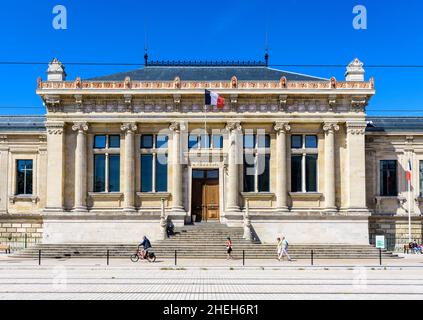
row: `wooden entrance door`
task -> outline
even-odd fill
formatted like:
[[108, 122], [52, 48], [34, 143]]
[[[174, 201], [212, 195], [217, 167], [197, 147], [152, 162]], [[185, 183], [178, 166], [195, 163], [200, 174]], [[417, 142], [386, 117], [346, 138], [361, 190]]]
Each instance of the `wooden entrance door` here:
[[192, 190], [191, 213], [196, 216], [196, 222], [214, 220], [220, 220], [219, 191], [219, 174], [218, 170], [193, 170]]
[[207, 181], [203, 186], [203, 216], [205, 217], [206, 221], [211, 220], [219, 220], [220, 216], [219, 199], [219, 181]]

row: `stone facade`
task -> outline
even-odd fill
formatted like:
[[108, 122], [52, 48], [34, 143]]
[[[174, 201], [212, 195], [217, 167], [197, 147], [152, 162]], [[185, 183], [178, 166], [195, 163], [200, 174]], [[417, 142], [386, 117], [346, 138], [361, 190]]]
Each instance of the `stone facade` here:
[[[6, 225], [22, 214], [43, 222], [43, 242], [49, 243], [137, 242], [145, 233], [155, 241], [162, 237], [163, 212], [177, 227], [191, 222], [193, 189], [191, 174], [197, 169], [216, 169], [219, 173], [219, 192], [220, 222], [229, 226], [247, 226], [264, 242], [272, 243], [277, 235], [285, 234], [295, 243], [350, 244], [369, 244], [375, 233], [391, 234], [394, 228], [396, 241], [404, 236], [400, 227], [404, 212], [395, 199], [382, 199], [377, 194], [377, 159], [394, 156], [405, 161], [402, 154], [410, 145], [407, 137], [390, 135], [385, 132], [366, 134], [367, 123], [365, 107], [375, 92], [373, 79], [365, 81], [361, 61], [355, 60], [348, 68], [346, 81], [316, 78], [280, 72], [280, 78], [275, 79], [274, 71], [262, 66], [250, 66], [255, 79], [242, 79], [243, 67], [223, 68], [235, 73], [226, 79], [206, 78], [213, 66], [201, 69], [206, 80], [185, 79], [182, 74], [170, 79], [107, 79], [67, 81], [63, 65], [56, 58], [50, 65], [46, 82], [39, 79], [37, 93], [42, 98], [47, 111], [42, 130], [34, 130], [30, 124], [21, 132], [13, 124], [6, 130], [0, 126], [0, 169], [7, 174], [0, 175], [0, 215]], [[269, 192], [244, 192], [242, 134], [262, 130], [270, 137]], [[141, 192], [140, 140], [143, 134], [164, 133], [168, 136], [167, 192]], [[317, 192], [291, 192], [291, 157], [299, 152], [291, 148], [292, 135], [312, 135], [317, 137]], [[95, 135], [116, 135], [120, 137], [120, 150], [106, 150], [103, 154], [120, 154], [119, 192], [94, 192], [94, 156], [98, 153], [93, 148]], [[206, 129], [222, 132], [224, 148], [217, 150], [188, 150], [188, 134]], [[33, 193], [28, 196], [16, 195], [16, 162], [19, 158], [33, 160]], [[214, 90], [225, 98], [226, 104], [223, 110], [213, 106], [204, 107], [204, 89]], [[12, 234], [23, 232], [38, 238], [42, 229], [23, 222]], [[160, 66], [168, 71], [185, 72], [184, 67]], [[414, 207], [416, 227], [420, 211], [420, 201]], [[397, 228], [384, 221], [394, 218]], [[146, 72], [154, 72], [154, 67], [145, 66]]]

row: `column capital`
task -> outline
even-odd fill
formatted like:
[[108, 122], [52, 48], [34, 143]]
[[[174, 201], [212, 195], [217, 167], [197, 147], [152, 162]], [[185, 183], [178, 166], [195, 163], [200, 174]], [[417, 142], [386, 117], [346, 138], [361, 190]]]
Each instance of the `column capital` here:
[[136, 132], [138, 128], [136, 124], [137, 123], [125, 123], [121, 125], [121, 131], [125, 133], [126, 134], [130, 134]]
[[86, 133], [88, 131], [89, 127], [89, 126], [87, 122], [75, 122], [72, 127], [72, 128], [73, 131], [77, 131], [79, 133]]
[[340, 128], [338, 124], [339, 123], [333, 122], [325, 122], [323, 125], [323, 131], [327, 134], [332, 134], [336, 132], [337, 130], [338, 132]]
[[46, 122], [45, 127], [46, 125], [47, 132], [48, 134], [53, 135], [62, 135], [64, 131], [65, 122]]
[[185, 126], [183, 123], [175, 121], [176, 122], [172, 122], [169, 126], [169, 130], [174, 132], [179, 133], [182, 131], [184, 131], [186, 127]]
[[347, 122], [346, 125], [348, 134], [359, 135], [364, 135], [366, 131], [367, 125], [367, 123], [365, 122]]
[[230, 132], [234, 131], [238, 131], [242, 130], [242, 126], [240, 122], [238, 121], [229, 121], [231, 122], [227, 122], [225, 129]]
[[287, 122], [276, 122], [274, 125], [274, 130], [278, 133], [287, 133], [291, 131], [291, 127], [289, 123]]

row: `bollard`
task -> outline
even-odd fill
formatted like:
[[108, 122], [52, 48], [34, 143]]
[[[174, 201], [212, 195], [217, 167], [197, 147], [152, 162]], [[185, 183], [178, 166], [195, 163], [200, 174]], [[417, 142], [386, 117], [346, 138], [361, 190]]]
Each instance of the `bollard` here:
[[25, 238], [24, 236], [25, 242], [25, 249], [27, 249], [27, 235], [25, 232]]
[[379, 249], [379, 254], [380, 266], [382, 266], [383, 265], [382, 260], [382, 249]]
[[175, 250], [175, 266], [177, 266], [177, 250]]
[[38, 260], [40, 266], [41, 264], [41, 250], [39, 250], [39, 258], [38, 256], [39, 260], [38, 258], [39, 262]]
[[109, 250], [107, 250], [107, 266], [109, 266], [109, 262], [110, 254]]
[[311, 250], [311, 266], [314, 266], [314, 250]]
[[243, 266], [245, 266], [245, 250], [243, 250]]

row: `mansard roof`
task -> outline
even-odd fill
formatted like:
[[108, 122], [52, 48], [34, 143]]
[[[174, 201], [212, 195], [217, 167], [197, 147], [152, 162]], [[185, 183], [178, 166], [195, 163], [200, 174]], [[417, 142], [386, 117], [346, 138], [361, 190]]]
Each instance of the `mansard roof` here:
[[177, 76], [183, 81], [230, 81], [234, 75], [239, 81], [277, 81], [284, 77], [289, 81], [322, 81], [327, 79], [291, 72], [274, 69], [267, 66], [261, 63], [242, 63], [238, 64], [224, 63], [185, 63], [181, 64], [163, 63], [151, 63], [143, 68], [131, 71], [118, 73], [94, 78], [87, 80], [98, 81], [122, 81], [128, 76], [131, 80], [142, 81], [173, 81]]
[[0, 116], [0, 132], [17, 131], [46, 131], [45, 125], [46, 119], [44, 116]]
[[368, 124], [367, 131], [370, 132], [393, 132], [391, 133], [400, 132], [423, 132], [423, 117], [367, 117]]

